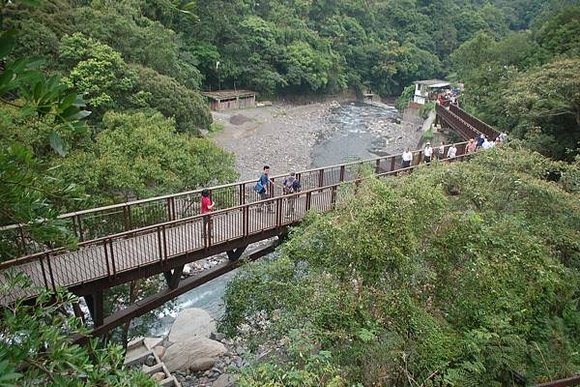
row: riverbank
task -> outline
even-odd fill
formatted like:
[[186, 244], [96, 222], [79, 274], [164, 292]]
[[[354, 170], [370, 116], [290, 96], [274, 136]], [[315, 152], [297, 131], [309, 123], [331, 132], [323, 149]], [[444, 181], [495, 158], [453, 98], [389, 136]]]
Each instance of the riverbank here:
[[242, 180], [258, 178], [263, 165], [270, 165], [273, 174], [278, 174], [293, 170], [303, 170], [309, 168], [311, 164], [310, 153], [319, 136], [328, 129], [327, 120], [331, 110], [339, 106], [337, 102], [326, 102], [301, 105], [278, 104], [229, 112], [212, 112], [215, 122], [224, 129], [212, 136], [216, 144], [235, 154], [236, 158], [236, 169], [239, 173]]
[[[278, 103], [273, 105], [228, 112], [212, 112], [214, 120], [222, 130], [212, 136], [213, 142], [236, 155], [236, 168], [242, 180], [258, 178], [263, 165], [270, 165], [273, 175], [308, 169], [325, 161], [324, 156], [316, 161], [325, 142], [331, 142], [341, 127], [349, 126], [351, 122], [340, 122], [340, 118], [346, 115], [357, 116], [359, 111], [345, 111], [360, 104], [343, 100], [339, 102], [334, 100], [300, 105]], [[421, 128], [423, 121], [416, 111], [407, 111], [401, 115], [390, 105], [375, 102], [364, 105], [363, 110], [375, 109], [374, 116], [352, 124], [359, 124], [358, 130], [368, 138], [373, 137], [372, 145], [360, 143], [355, 139], [348, 138], [339, 143], [340, 157], [335, 160], [331, 158], [330, 163], [342, 162], [350, 157], [366, 158], [401, 153], [407, 148], [416, 149], [419, 145], [422, 133]], [[348, 148], [357, 146], [369, 151], [359, 150], [350, 156]], [[339, 150], [329, 149], [326, 153], [335, 154]]]

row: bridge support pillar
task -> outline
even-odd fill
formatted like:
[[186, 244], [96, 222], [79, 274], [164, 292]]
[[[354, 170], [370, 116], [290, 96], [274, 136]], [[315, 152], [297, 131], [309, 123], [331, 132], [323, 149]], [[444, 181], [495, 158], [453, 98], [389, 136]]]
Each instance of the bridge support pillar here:
[[89, 310], [91, 316], [96, 327], [100, 326], [104, 324], [104, 318], [103, 295], [103, 291], [101, 290], [86, 296], [85, 295], [85, 300]]
[[231, 250], [227, 251], [227, 254], [230, 261], [237, 261], [240, 257], [247, 247], [247, 245], [238, 248], [234, 250]]
[[177, 288], [181, 279], [181, 276], [183, 272], [184, 266], [185, 265], [182, 265], [177, 267], [172, 271], [168, 271], [163, 273], [167, 283], [168, 287], [173, 290]]

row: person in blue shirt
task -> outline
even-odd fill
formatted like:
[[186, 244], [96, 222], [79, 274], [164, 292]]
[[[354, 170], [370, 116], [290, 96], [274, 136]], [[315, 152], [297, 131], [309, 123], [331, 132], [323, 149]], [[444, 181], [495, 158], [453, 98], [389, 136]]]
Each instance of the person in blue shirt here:
[[[260, 200], [266, 200], [268, 197], [268, 188], [270, 183], [274, 183], [269, 178], [270, 167], [266, 164], [263, 168], [263, 171], [256, 185], [257, 187], [256, 191], [260, 196]], [[271, 202], [267, 204], [268, 211], [273, 212]], [[263, 210], [260, 207], [258, 210], [259, 211]]]

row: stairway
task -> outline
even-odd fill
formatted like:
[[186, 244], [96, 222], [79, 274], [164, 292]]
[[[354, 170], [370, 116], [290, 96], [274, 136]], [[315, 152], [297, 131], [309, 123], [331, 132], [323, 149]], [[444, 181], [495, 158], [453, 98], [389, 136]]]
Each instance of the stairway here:
[[141, 370], [155, 380], [161, 387], [181, 387], [181, 385], [173, 375], [168, 370], [164, 363], [159, 358], [149, 345], [145, 338], [138, 338], [130, 342], [127, 347], [127, 352], [125, 358], [124, 365], [133, 368], [141, 366]]

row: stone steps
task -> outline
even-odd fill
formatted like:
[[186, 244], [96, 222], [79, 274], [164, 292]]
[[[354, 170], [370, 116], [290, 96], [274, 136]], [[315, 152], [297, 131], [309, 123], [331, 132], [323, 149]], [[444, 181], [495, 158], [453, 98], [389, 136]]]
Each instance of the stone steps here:
[[129, 367], [139, 365], [144, 373], [152, 377], [161, 387], [181, 387], [181, 385], [178, 381], [169, 371], [163, 362], [159, 358], [152, 348], [159, 343], [148, 342], [152, 339], [139, 338], [131, 341], [127, 346], [127, 352], [125, 358], [124, 364]]

